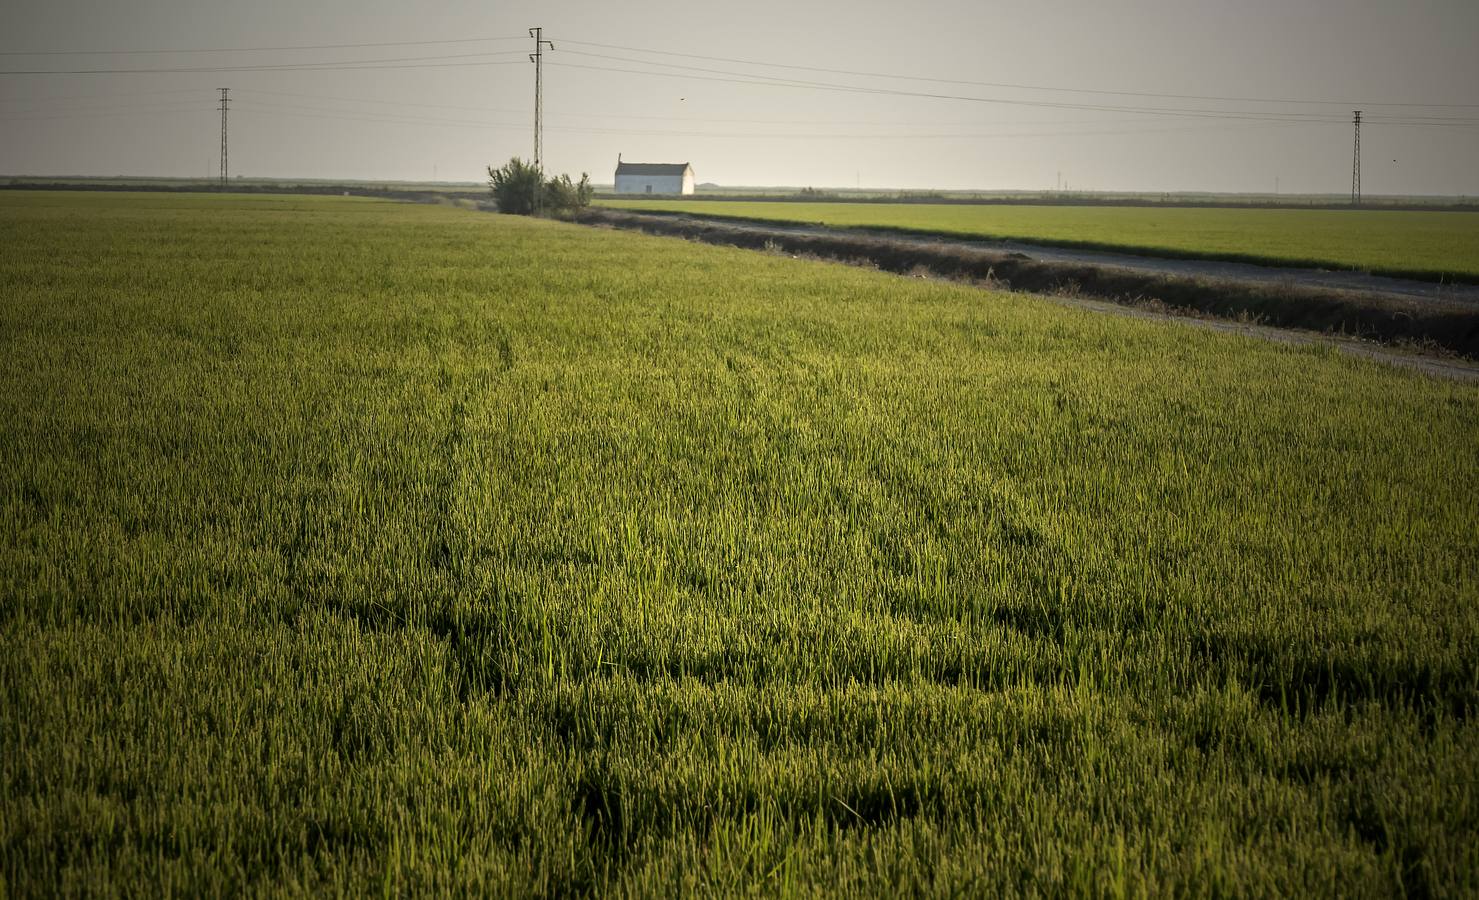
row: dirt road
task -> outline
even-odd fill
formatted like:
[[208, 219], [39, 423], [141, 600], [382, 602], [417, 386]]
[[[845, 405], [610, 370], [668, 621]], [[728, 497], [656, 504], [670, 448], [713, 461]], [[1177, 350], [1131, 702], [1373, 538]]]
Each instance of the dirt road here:
[[957, 245], [999, 253], [1018, 253], [1036, 261], [1113, 267], [1150, 274], [1329, 289], [1395, 297], [1414, 298], [1479, 305], [1479, 284], [1444, 284], [1379, 276], [1353, 270], [1335, 270], [1269, 266], [1225, 261], [1168, 258], [1050, 246], [1012, 241], [924, 235], [878, 229], [843, 229], [820, 226], [751, 223], [737, 218], [712, 218], [683, 215], [684, 220], [764, 233], [778, 232], [822, 236], [861, 234], [921, 245]]

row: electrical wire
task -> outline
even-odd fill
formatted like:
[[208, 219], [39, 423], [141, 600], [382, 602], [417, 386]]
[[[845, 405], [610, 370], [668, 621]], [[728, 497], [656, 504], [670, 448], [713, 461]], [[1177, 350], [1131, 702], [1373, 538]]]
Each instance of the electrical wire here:
[[218, 107], [208, 105], [204, 95], [199, 101], [152, 101], [141, 104], [109, 104], [105, 106], [86, 106], [65, 108], [45, 107], [35, 107], [27, 109], [0, 110], [0, 120], [15, 120], [25, 117], [35, 115], [60, 118], [73, 114], [82, 114], [102, 111], [159, 108], [197, 109], [218, 110]]
[[[1133, 135], [1151, 133], [1178, 133], [1261, 126], [1239, 123], [1224, 125], [1201, 125], [1154, 129], [1102, 129], [1057, 131], [1020, 132], [872, 133], [797, 132], [721, 132], [694, 130], [561, 126], [547, 126], [547, 130], [566, 133], [675, 136], [723, 139], [795, 139], [818, 140], [836, 139], [851, 140], [869, 139], [894, 140], [927, 139], [996, 139]], [[459, 127], [528, 130], [529, 122], [496, 122], [438, 118], [396, 113], [346, 113], [342, 110], [292, 104], [259, 104], [248, 100], [239, 102], [234, 111], [289, 115], [306, 118], [323, 118], [416, 126], [435, 125]], [[1261, 123], [1262, 127], [1278, 127], [1297, 123]]]
[[218, 109], [207, 106], [187, 107], [161, 106], [157, 107], [142, 106], [138, 107], [121, 107], [114, 109], [102, 109], [42, 115], [0, 115], [0, 122], [31, 122], [114, 117], [130, 117], [135, 115], [188, 114], [216, 113]]
[[[752, 73], [567, 49], [560, 53], [645, 68], [626, 68], [550, 60], [551, 66], [623, 74], [787, 88], [945, 100], [1123, 116], [1176, 117], [1278, 124], [1349, 124], [1344, 114], [1265, 110], [1123, 105], [940, 93]], [[238, 65], [32, 71], [0, 71], [0, 75], [70, 75], [232, 72], [291, 72], [510, 65], [526, 65], [523, 59], [503, 60], [488, 57], [525, 56], [523, 50], [383, 58]], [[1332, 101], [1223, 97], [1061, 88], [968, 81], [785, 64], [628, 47], [566, 39], [562, 43], [660, 55], [853, 76], [1046, 91], [1197, 100], [1215, 102], [1328, 104]], [[750, 137], [949, 138], [988, 138], [1022, 136], [1068, 136], [1086, 134], [1157, 133], [1157, 130], [975, 134], [959, 132], [861, 135], [776, 133], [724, 133], [645, 129], [639, 133], [736, 138]], [[1369, 115], [1365, 121], [1374, 125], [1476, 128], [1479, 118], [1415, 114]], [[417, 41], [268, 48], [229, 48], [217, 50], [115, 51], [133, 53], [237, 52], [481, 42], [522, 38], [471, 38], [440, 41]], [[427, 103], [411, 103], [259, 91], [263, 94], [394, 106], [528, 115], [526, 111]], [[826, 123], [731, 119], [694, 119], [670, 116], [565, 113], [560, 115], [581, 118], [610, 118], [674, 121], [703, 121], [777, 125]], [[382, 120], [479, 127], [524, 127], [397, 114]], [[68, 117], [67, 113], [23, 118], [47, 110], [13, 110], [10, 121], [32, 121]], [[1470, 108], [1464, 104], [1367, 104], [1389, 106]], [[630, 129], [564, 129], [592, 133], [637, 133]], [[325, 115], [343, 116], [343, 111], [307, 108]], [[34, 53], [82, 53], [91, 51], [38, 51]], [[932, 127], [924, 124], [896, 123], [904, 127]], [[836, 123], [877, 125], [890, 123]]]
[[355, 49], [381, 47], [441, 45], [468, 43], [525, 41], [526, 37], [480, 37], [436, 40], [351, 43], [312, 45], [293, 45], [274, 47], [247, 47], [225, 48], [99, 50], [12, 50], [0, 51], [0, 56], [92, 55], [132, 55], [249, 52], [289, 52], [302, 50]]
[[[1246, 110], [1218, 110], [1160, 107], [1117, 106], [942, 94], [754, 75], [672, 63], [652, 62], [569, 50], [575, 55], [640, 65], [644, 63], [682, 71], [669, 72], [550, 61], [553, 66], [651, 76], [718, 81], [728, 83], [955, 100], [991, 104], [1073, 110], [1112, 115], [1167, 116], [1259, 122], [1346, 123], [1345, 116]], [[484, 60], [488, 56], [524, 55], [521, 50], [382, 59], [224, 67], [191, 67], [163, 70], [117, 70], [129, 72], [164, 71], [309, 71], [372, 68], [416, 68], [421, 61], [464, 60], [477, 57], [478, 62], [437, 62], [436, 66], [489, 65], [524, 65], [524, 60]], [[1372, 115], [1366, 120], [1373, 125], [1479, 127], [1479, 120], [1450, 117], [1387, 117]], [[528, 114], [522, 111], [434, 104], [403, 104], [347, 98], [333, 98], [341, 101], [461, 110]], [[801, 124], [751, 119], [747, 124]], [[621, 117], [681, 121], [681, 117]], [[290, 96], [287, 92], [262, 91]]]
[[517, 109], [445, 104], [426, 102], [397, 101], [280, 91], [257, 89], [250, 89], [250, 94], [325, 101], [383, 105], [391, 106], [478, 112], [486, 112], [510, 114], [525, 116], [532, 115], [532, 109]]
[[[977, 81], [808, 66], [630, 47], [562, 38], [560, 43], [622, 51], [755, 66], [834, 74], [1007, 89], [1168, 99], [1277, 104], [1360, 106], [1362, 102], [1285, 98], [1268, 98], [1145, 92], [1082, 88], [1069, 88], [1018, 83]], [[1468, 108], [1479, 109], [1479, 104], [1463, 104], [1400, 102], [1364, 103], [1369, 107]]]
[[[725, 123], [730, 124], [867, 126], [921, 128], [959, 125], [958, 120], [946, 123], [861, 120], [820, 121], [816, 120], [734, 118], [637, 114], [618, 112], [599, 113], [547, 112], [545, 116], [563, 118]], [[398, 101], [257, 89], [251, 89], [251, 94], [331, 102], [476, 112], [484, 112], [525, 116], [532, 115], [532, 110], [417, 102]], [[985, 124], [996, 126], [1007, 125], [1030, 125], [1034, 126], [1100, 124], [1096, 121], [1079, 119], [1052, 121], [1035, 120], [1019, 121], [993, 121]]]
[[141, 91], [116, 92], [105, 94], [75, 95], [58, 97], [54, 96], [41, 97], [37, 96], [27, 97], [0, 98], [0, 103], [7, 102], [34, 102], [38, 101], [55, 102], [106, 100], [117, 98], [129, 98], [142, 96], [169, 95], [200, 94], [204, 92], [199, 88], [188, 89]]
[[[736, 73], [659, 63], [651, 63], [702, 72], [713, 72], [723, 76], [656, 71], [551, 61], [546, 65], [618, 73], [776, 87], [800, 88], [851, 93], [936, 99], [1037, 108], [1064, 109], [1069, 110], [1258, 121], [1274, 121], [1347, 122], [1345, 118], [1309, 114], [1188, 109], [1184, 108], [1116, 106], [1007, 98], [997, 98], [892, 89], [790, 79], [780, 79], [761, 76], [762, 80]], [[628, 60], [638, 65], [644, 61]]]
[[[1142, 107], [985, 97], [903, 90], [761, 76], [674, 64], [601, 56], [639, 65], [646, 64], [686, 70], [682, 72], [668, 72], [550, 61], [549, 65], [553, 66], [630, 74], [776, 87], [801, 88], [863, 94], [912, 97], [1028, 107], [1146, 115], [1275, 122], [1279, 121], [1342, 124], [1349, 124], [1348, 118], [1331, 114], [1305, 113], [1284, 113], [1271, 111], [1194, 109], [1181, 107]], [[1370, 121], [1382, 124], [1456, 125], [1462, 127], [1473, 127], [1479, 120], [1465, 119], [1410, 121], [1392, 120], [1386, 121], [1373, 117]], [[689, 72], [716, 73], [706, 75]], [[580, 55], [595, 55], [572, 51]]]
[[[961, 124], [957, 122], [881, 122], [874, 120], [846, 120], [838, 121], [758, 119], [651, 115], [644, 114], [559, 112], [546, 115], [563, 118], [639, 120], [685, 122], [705, 122], [733, 124], [870, 126], [889, 127], [927, 128]], [[531, 115], [531, 110], [417, 102], [395, 101], [254, 89], [252, 93], [279, 97], [404, 107], [507, 114], [526, 116]], [[1428, 118], [1371, 116], [1364, 120], [1381, 124], [1444, 124], [1451, 122], [1468, 126], [1479, 126], [1479, 119], [1438, 118], [1430, 122]], [[1053, 121], [1034, 120], [1020, 121], [993, 121], [985, 124], [994, 126], [1013, 125], [1040, 126], [1102, 124], [1098, 121], [1078, 119]], [[1157, 119], [1119, 119], [1120, 124], [1136, 121], [1149, 122]], [[1349, 123], [1349, 119], [1330, 117], [1329, 122]]]
[[[1052, 86], [1015, 82], [995, 82], [785, 63], [628, 46], [562, 37], [562, 44], [641, 54], [735, 64], [746, 66], [859, 77], [1040, 92], [1182, 100], [1218, 103], [1251, 103], [1283, 105], [1479, 109], [1479, 103], [1364, 102], [1301, 98], [1209, 95]], [[393, 41], [241, 47], [84, 50], [0, 50], [0, 56], [84, 56], [272, 52], [514, 42], [528, 38], [508, 36]], [[211, 66], [0, 71], [0, 75], [62, 75], [149, 74], [369, 68], [416, 68], [402, 63], [501, 54], [490, 53], [432, 57], [292, 63], [272, 65]], [[683, 68], [656, 60], [637, 60], [566, 50], [566, 52], [642, 65]], [[739, 73], [694, 68], [698, 71], [776, 82], [795, 81], [751, 72]], [[988, 102], [1008, 101], [950, 97]], [[1086, 104], [1070, 105], [1066, 108], [1085, 108]], [[510, 54], [523, 55], [523, 51], [506, 51]], [[489, 63], [466, 63], [462, 65], [485, 65]]]
[[42, 70], [0, 70], [0, 75], [93, 75], [138, 74], [203, 73], [269, 71], [320, 71], [374, 69], [429, 68], [526, 64], [523, 59], [446, 63], [420, 63], [420, 61], [463, 59], [474, 57], [525, 55], [523, 51], [496, 51], [479, 53], [397, 58], [255, 65], [112, 69]]

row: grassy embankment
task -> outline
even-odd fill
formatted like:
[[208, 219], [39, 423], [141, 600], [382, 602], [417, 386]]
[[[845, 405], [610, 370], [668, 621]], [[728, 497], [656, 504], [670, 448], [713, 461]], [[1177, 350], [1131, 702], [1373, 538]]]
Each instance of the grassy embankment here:
[[1429, 280], [1479, 281], [1479, 213], [1437, 211], [1213, 209], [1179, 208], [816, 203], [636, 199], [600, 201], [611, 208], [672, 212], [848, 227], [884, 228], [945, 235], [1004, 239], [1179, 257], [1222, 259], [1279, 265], [1341, 268]]
[[1478, 392], [1336, 355], [1049, 306], [1023, 297], [631, 234], [366, 200], [73, 195], [0, 196], [0, 889], [12, 896], [115, 890], [217, 894], [259, 889], [527, 894], [732, 892], [983, 893], [1029, 883], [1044, 891], [1380, 895], [1479, 892], [1479, 667]]

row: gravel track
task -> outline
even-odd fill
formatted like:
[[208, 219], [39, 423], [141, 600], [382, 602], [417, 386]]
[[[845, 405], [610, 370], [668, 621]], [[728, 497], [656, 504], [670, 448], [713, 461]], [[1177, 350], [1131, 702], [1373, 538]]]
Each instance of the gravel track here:
[[892, 240], [923, 245], [957, 245], [1002, 253], [1017, 253], [1038, 261], [1106, 266], [1153, 274], [1332, 289], [1394, 297], [1415, 298], [1479, 306], [1479, 285], [1439, 283], [1374, 275], [1362, 271], [1269, 266], [1217, 260], [1169, 258], [999, 240], [919, 234], [885, 229], [853, 229], [808, 225], [786, 225], [746, 222], [742, 219], [699, 217], [683, 214], [684, 220], [763, 233], [809, 234], [821, 236], [855, 234], [885, 236]]

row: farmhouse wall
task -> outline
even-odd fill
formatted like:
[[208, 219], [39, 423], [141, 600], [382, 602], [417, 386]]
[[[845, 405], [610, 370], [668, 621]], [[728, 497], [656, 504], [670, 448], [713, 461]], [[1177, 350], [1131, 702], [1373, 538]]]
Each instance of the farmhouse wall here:
[[695, 190], [695, 179], [692, 167], [686, 163], [673, 164], [661, 163], [626, 163], [619, 158], [614, 177], [614, 186], [617, 194], [658, 195], [692, 195]]
[[693, 179], [691, 174], [680, 176], [652, 175], [623, 175], [616, 176], [615, 189], [616, 193], [651, 194], [689, 194], [693, 192]]

